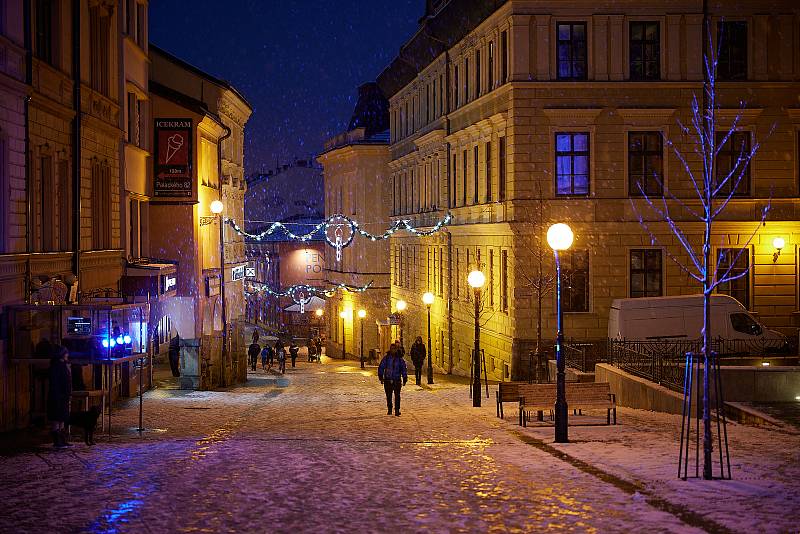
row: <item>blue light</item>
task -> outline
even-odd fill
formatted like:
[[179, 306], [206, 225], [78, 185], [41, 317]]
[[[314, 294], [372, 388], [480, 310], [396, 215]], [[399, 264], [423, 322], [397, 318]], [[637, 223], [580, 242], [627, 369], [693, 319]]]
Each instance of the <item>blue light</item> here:
[[125, 344], [131, 344], [132, 340], [131, 336], [127, 334], [126, 334], [123, 339]]
[[112, 338], [109, 343], [112, 348], [116, 346], [116, 341]]
[[102, 341], [102, 345], [104, 348], [108, 348], [109, 346], [109, 341], [107, 339], [103, 339]]
[[121, 335], [116, 338], [116, 343], [121, 345], [123, 342], [124, 341], [122, 336]]

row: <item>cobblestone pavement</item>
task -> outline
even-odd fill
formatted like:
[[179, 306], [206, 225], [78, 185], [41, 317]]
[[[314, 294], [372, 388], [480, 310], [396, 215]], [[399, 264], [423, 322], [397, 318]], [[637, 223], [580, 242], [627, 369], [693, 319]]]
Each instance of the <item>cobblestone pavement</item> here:
[[266, 531], [361, 532], [414, 531], [461, 532], [514, 531], [691, 532], [697, 529], [653, 505], [643, 496], [618, 487], [520, 440], [514, 426], [494, 419], [494, 400], [485, 399], [482, 410], [471, 408], [466, 386], [441, 380], [432, 387], [404, 387], [401, 417], [387, 416], [383, 391], [372, 370], [361, 371], [356, 365], [327, 360], [323, 365], [300, 362], [284, 376], [257, 374], [246, 385], [222, 392], [152, 391], [145, 399], [145, 426], [150, 429], [141, 437], [133, 430], [138, 421], [136, 402], [116, 413], [113, 438], [101, 437], [93, 448], [77, 443], [66, 452], [45, 447], [0, 458], [0, 532], [195, 532]]

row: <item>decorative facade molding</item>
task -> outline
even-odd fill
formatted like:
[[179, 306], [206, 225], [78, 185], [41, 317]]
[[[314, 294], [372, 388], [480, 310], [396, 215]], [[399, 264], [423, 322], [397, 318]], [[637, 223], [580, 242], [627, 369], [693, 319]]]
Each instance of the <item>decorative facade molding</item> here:
[[546, 117], [554, 124], [574, 124], [593, 123], [603, 110], [602, 108], [546, 108], [542, 110]]
[[675, 108], [619, 108], [615, 111], [622, 117], [624, 123], [628, 125], [655, 124], [662, 125], [668, 123], [676, 111]]

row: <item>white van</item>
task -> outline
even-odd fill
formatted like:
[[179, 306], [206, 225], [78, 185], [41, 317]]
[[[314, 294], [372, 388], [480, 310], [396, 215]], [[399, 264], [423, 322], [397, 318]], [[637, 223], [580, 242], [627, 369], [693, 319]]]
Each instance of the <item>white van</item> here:
[[[609, 316], [608, 331], [608, 338], [636, 340], [658, 339], [695, 340], [701, 338], [703, 325], [703, 294], [677, 296], [617, 299], [613, 301]], [[765, 348], [780, 349], [786, 345], [786, 338], [780, 333], [766, 328], [753, 317], [739, 301], [729, 295], [715, 294], [711, 296], [711, 330], [712, 338], [721, 338], [727, 340], [749, 340], [756, 341]]]

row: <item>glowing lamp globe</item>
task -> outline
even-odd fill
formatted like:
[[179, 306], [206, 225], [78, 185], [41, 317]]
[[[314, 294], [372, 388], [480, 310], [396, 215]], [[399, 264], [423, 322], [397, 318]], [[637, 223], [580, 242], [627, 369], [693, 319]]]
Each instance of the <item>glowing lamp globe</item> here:
[[434, 297], [433, 293], [429, 292], [427, 292], [423, 294], [422, 299], [423, 303], [427, 306], [428, 306], [432, 305], [434, 301]]
[[222, 202], [218, 200], [215, 200], [211, 202], [210, 206], [211, 212], [218, 215], [219, 214], [223, 212], [224, 208], [224, 206]]
[[784, 239], [780, 237], [775, 237], [777, 238], [774, 238], [772, 243], [774, 248], [778, 250], [782, 250], [785, 246], [785, 241]]
[[480, 270], [475, 270], [469, 273], [467, 280], [471, 288], [479, 289], [484, 286], [485, 280], [485, 276]]
[[345, 319], [347, 315], [345, 311], [341, 311], [339, 315], [341, 317], [339, 318]]
[[358, 317], [361, 319], [365, 318], [366, 316], [366, 311], [362, 309], [360, 309], [357, 313]]
[[574, 234], [568, 225], [563, 223], [558, 223], [551, 226], [550, 227], [547, 232], [547, 241], [549, 245], [554, 251], [567, 250], [571, 245], [574, 238]]
[[320, 317], [324, 314], [323, 309], [320, 308], [315, 311], [315, 315], [318, 317]]
[[402, 300], [398, 300], [396, 304], [396, 307], [397, 311], [402, 312], [407, 308], [407, 304], [406, 301]]

